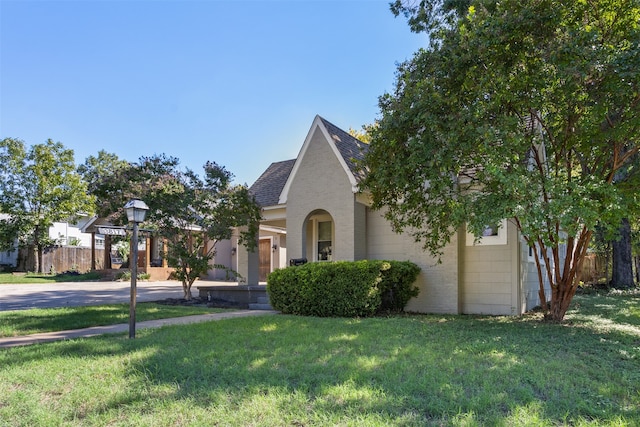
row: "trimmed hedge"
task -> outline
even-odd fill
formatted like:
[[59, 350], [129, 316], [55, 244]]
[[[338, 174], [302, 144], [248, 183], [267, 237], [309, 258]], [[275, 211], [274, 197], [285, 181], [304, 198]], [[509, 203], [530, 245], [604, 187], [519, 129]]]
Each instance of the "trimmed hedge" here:
[[271, 304], [275, 309], [287, 314], [307, 315], [323, 317], [366, 317], [382, 312], [401, 312], [410, 298], [417, 295], [419, 291], [413, 284], [420, 270], [418, 266], [410, 262], [388, 261], [373, 261], [365, 260], [351, 262], [345, 261], [312, 263], [276, 270], [268, 276], [267, 289]]

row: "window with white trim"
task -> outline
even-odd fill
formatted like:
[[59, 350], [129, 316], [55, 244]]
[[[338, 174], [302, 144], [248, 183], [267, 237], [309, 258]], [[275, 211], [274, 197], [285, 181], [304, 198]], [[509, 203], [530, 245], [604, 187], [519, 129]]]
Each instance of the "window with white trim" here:
[[469, 246], [496, 245], [507, 245], [507, 223], [505, 218], [498, 223], [494, 224], [489, 224], [484, 227], [482, 235], [476, 243], [474, 234], [467, 231], [466, 241], [466, 245]]
[[332, 221], [317, 221], [317, 259], [319, 261], [332, 261], [332, 248], [333, 244], [332, 239]]

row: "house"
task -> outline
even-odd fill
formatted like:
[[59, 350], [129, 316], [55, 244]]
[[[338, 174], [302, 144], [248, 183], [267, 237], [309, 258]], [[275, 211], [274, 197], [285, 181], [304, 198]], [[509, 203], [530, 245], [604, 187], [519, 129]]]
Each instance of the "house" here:
[[250, 253], [232, 241], [228, 250], [233, 268], [240, 272], [247, 285], [262, 283], [270, 271], [288, 265], [287, 260], [304, 258], [311, 262], [371, 259], [408, 260], [420, 266], [422, 270], [416, 282], [421, 292], [407, 304], [406, 310], [414, 312], [518, 315], [540, 304], [538, 293], [539, 285], [533, 254], [514, 224], [504, 219], [500, 227], [488, 227], [479, 242], [463, 228], [457, 232], [446, 247], [440, 263], [407, 234], [396, 234], [380, 212], [372, 210], [367, 195], [359, 192], [360, 172], [355, 161], [362, 158], [366, 145], [320, 116], [316, 116], [296, 159], [272, 163], [249, 189], [263, 209], [258, 252]]
[[[86, 215], [79, 216], [79, 218], [72, 222], [54, 222], [52, 226], [49, 229], [49, 237], [59, 246], [67, 246], [88, 247], [92, 246], [92, 235], [83, 231], [87, 224], [93, 220], [93, 217]], [[99, 247], [104, 247], [104, 237], [99, 235], [95, 244]]]
[[[63, 247], [84, 248], [91, 248], [91, 235], [83, 232], [83, 228], [91, 221], [91, 217], [84, 215], [79, 215], [79, 217], [73, 221], [62, 222], [64, 221], [55, 222], [48, 228], [48, 236], [51, 241], [54, 242], [55, 248]], [[0, 265], [5, 265], [11, 267], [17, 267], [19, 260], [18, 242], [16, 241], [13, 248], [7, 251], [0, 252]], [[69, 268], [68, 262], [57, 260], [56, 254], [49, 256], [43, 262], [47, 265], [44, 269], [48, 271], [51, 265], [64, 266], [64, 268], [59, 268], [55, 270], [61, 271]], [[104, 248], [104, 237], [98, 236], [96, 240], [96, 246], [99, 248]], [[6, 214], [0, 214], [0, 220], [5, 220], [10, 217]], [[49, 249], [48, 253], [56, 252]]]
[[[107, 218], [94, 216], [83, 225], [82, 232], [88, 234], [93, 242], [91, 260], [91, 269], [103, 270], [105, 277], [116, 276], [125, 259], [117, 255], [116, 245], [113, 244], [115, 238], [120, 239], [119, 244], [123, 244], [129, 231], [125, 227], [113, 225]], [[163, 257], [167, 243], [165, 239], [158, 235], [141, 230], [138, 242], [138, 273], [148, 273], [150, 280], [168, 280], [172, 275], [174, 269], [168, 266], [167, 260]], [[97, 249], [100, 241], [104, 250], [97, 254]]]

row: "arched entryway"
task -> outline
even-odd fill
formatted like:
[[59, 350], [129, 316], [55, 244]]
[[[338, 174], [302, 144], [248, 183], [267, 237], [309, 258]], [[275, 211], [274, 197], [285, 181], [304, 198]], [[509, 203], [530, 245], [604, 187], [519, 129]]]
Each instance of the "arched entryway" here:
[[334, 260], [335, 246], [335, 224], [331, 215], [326, 210], [316, 210], [309, 214], [304, 222], [303, 243], [303, 247], [306, 253], [305, 256], [309, 261], [330, 261]]

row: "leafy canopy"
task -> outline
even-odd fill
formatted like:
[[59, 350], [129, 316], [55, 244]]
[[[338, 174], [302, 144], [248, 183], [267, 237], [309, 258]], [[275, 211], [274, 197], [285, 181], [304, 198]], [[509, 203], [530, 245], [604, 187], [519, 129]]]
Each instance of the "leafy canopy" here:
[[[371, 193], [374, 208], [382, 208], [397, 231], [409, 230], [431, 252], [439, 254], [456, 230], [465, 225], [478, 237], [485, 225], [509, 218], [517, 225], [529, 245], [549, 249], [557, 270], [546, 272], [552, 283], [552, 316], [561, 319], [577, 285], [576, 274], [596, 223], [619, 224], [622, 217], [639, 211], [638, 172], [614, 182], [615, 173], [630, 164], [640, 145], [640, 4], [637, 0], [555, 1], [434, 1], [394, 2], [392, 11], [406, 15], [413, 30], [429, 31], [431, 44], [398, 67], [395, 91], [380, 97], [381, 116], [364, 162], [369, 172], [363, 186]], [[561, 266], [560, 245], [569, 245], [568, 261]]]
[[23, 141], [12, 138], [5, 138], [0, 143], [0, 213], [6, 214], [0, 221], [0, 247], [4, 249], [11, 248], [17, 238], [20, 245], [37, 247], [40, 261], [43, 247], [50, 243], [48, 237], [48, 229], [55, 222], [72, 220], [80, 214], [90, 214], [93, 210], [93, 198], [87, 194], [87, 185], [75, 169], [74, 150], [66, 149], [61, 142], [54, 142], [49, 138], [45, 143], [34, 145], [27, 149]]
[[222, 166], [210, 161], [204, 165], [202, 177], [190, 169], [181, 170], [178, 159], [163, 154], [140, 158], [138, 162], [121, 168], [117, 162], [104, 173], [94, 190], [100, 199], [101, 215], [109, 218], [116, 223], [127, 223], [123, 207], [129, 199], [136, 198], [143, 200], [149, 207], [144, 227], [154, 229], [160, 237], [167, 239], [167, 251], [163, 255], [176, 270], [176, 276], [182, 283], [186, 298], [191, 299], [190, 288], [194, 281], [212, 267], [211, 262], [215, 255], [216, 242], [232, 238], [233, 229], [240, 229], [239, 235], [240, 243], [251, 249], [255, 248], [261, 212], [246, 186], [232, 185], [233, 175]]

